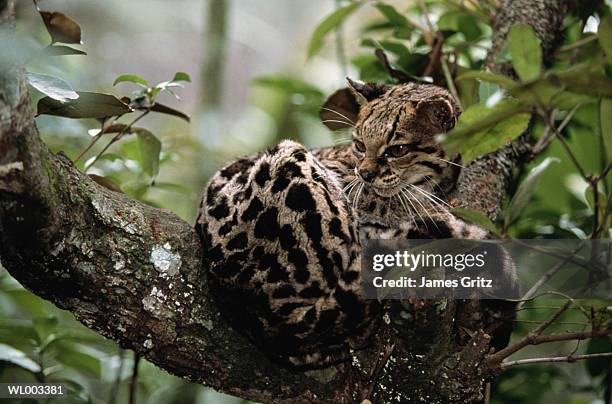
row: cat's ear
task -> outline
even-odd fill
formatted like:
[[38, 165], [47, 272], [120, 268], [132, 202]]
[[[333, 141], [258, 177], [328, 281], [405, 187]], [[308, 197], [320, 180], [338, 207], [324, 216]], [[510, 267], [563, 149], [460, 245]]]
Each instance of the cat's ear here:
[[444, 97], [432, 98], [419, 101], [416, 106], [416, 113], [419, 120], [428, 124], [441, 133], [445, 133], [453, 129], [457, 121], [458, 113], [458, 107], [450, 100]]
[[368, 102], [373, 100], [381, 96], [390, 89], [390, 86], [384, 84], [372, 83], [366, 83], [359, 81], [355, 81], [347, 77], [348, 87], [354, 95], [359, 105], [362, 106], [366, 105]]
[[331, 131], [354, 127], [358, 116], [360, 106], [351, 90], [348, 88], [343, 88], [333, 93], [326, 101], [321, 108], [319, 113], [322, 123], [326, 125]]
[[383, 84], [365, 83], [351, 80], [347, 77], [348, 87], [339, 90], [332, 94], [326, 101], [322, 107], [319, 114], [322, 121], [328, 128], [334, 131], [355, 126], [361, 106], [385, 93], [391, 87]]

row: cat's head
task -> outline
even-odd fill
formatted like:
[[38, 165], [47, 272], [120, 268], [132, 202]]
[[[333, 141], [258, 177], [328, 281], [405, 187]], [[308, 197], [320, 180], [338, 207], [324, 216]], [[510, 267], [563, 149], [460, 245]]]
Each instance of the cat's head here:
[[340, 111], [346, 118], [355, 123], [351, 133], [352, 147], [356, 165], [355, 170], [359, 179], [380, 196], [389, 197], [399, 193], [411, 184], [438, 193], [446, 193], [454, 186], [459, 171], [458, 156], [447, 156], [436, 139], [436, 135], [448, 132], [454, 127], [461, 110], [453, 96], [443, 88], [431, 85], [409, 83], [395, 86], [357, 82], [348, 79], [350, 94], [354, 97], [353, 106], [358, 108], [351, 117], [347, 109]]

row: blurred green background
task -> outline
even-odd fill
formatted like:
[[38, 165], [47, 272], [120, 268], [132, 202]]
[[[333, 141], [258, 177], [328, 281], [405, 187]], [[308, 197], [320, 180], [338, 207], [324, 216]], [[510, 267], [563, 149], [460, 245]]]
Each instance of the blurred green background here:
[[[210, 0], [141, 0], [121, 1], [44, 0], [39, 2], [41, 9], [64, 12], [82, 25], [85, 55], [30, 61], [28, 71], [61, 77], [75, 89], [130, 96], [139, 87], [128, 82], [111, 85], [118, 75], [132, 72], [154, 83], [170, 80], [178, 70], [190, 74], [191, 82], [176, 90], [181, 100], [166, 92], [157, 100], [191, 115], [191, 123], [168, 115], [147, 115], [138, 125], [151, 131], [162, 143], [159, 175], [148, 175], [137, 149], [138, 138], [126, 135], [86, 172], [108, 178], [128, 194], [150, 204], [168, 209], [193, 223], [200, 195], [210, 175], [223, 163], [235, 157], [257, 151], [288, 137], [311, 147], [333, 145], [344, 137], [331, 132], [319, 121], [318, 112], [327, 95], [344, 85], [344, 76], [373, 81], [397, 82], [373, 52], [377, 48], [384, 50], [393, 67], [415, 77], [430, 76], [437, 84], [446, 84], [439, 70], [425, 71], [433, 47], [415, 27], [428, 25], [422, 5], [445, 40], [443, 49], [455, 78], [463, 72], [480, 69], [491, 41], [490, 17], [494, 16], [496, 1], [393, 1], [360, 3], [340, 0]], [[0, 382], [47, 380], [68, 382], [73, 392], [70, 398], [57, 402], [128, 403], [135, 356], [77, 323], [72, 316], [24, 290], [0, 266]], [[521, 172], [513, 190], [531, 169], [549, 156], [560, 159], [542, 174], [530, 201], [518, 219], [507, 225], [504, 233], [515, 238], [588, 238], [593, 224], [593, 198], [589, 201], [588, 186], [557, 141], [553, 143]], [[609, 400], [612, 366], [608, 358], [571, 364], [545, 364], [514, 367], [504, 373], [493, 385], [492, 403], [603, 403]], [[235, 403], [243, 401], [173, 377], [142, 359], [136, 384], [138, 403]], [[596, 42], [589, 39], [609, 12], [609, 5], [600, 1], [576, 2], [564, 22], [566, 51], [558, 54], [553, 67], [562, 70], [602, 53]], [[586, 171], [600, 173], [610, 162], [603, 148], [599, 97], [590, 94], [561, 133]], [[95, 120], [75, 120], [42, 115], [36, 119], [42, 135], [51, 148], [75, 158], [93, 139], [88, 131], [101, 127]], [[25, 43], [42, 48], [50, 39], [31, 1], [18, 1], [18, 34]], [[519, 357], [612, 351], [609, 339], [590, 342], [556, 344], [522, 350]], [[496, 97], [500, 87], [482, 80], [456, 81], [463, 108]], [[521, 337], [560, 303], [556, 300], [537, 300], [520, 312], [515, 338]], [[581, 310], [571, 310], [555, 330], [583, 329], [586, 323]], [[602, 206], [610, 206], [610, 178], [602, 183]], [[78, 162], [80, 168], [103, 148], [103, 139]], [[610, 309], [610, 302], [596, 301], [586, 305]], [[535, 122], [534, 136], [542, 136], [543, 124]], [[558, 121], [563, 119], [571, 108], [558, 108]], [[32, 89], [32, 100], [35, 104], [43, 95]], [[600, 236], [611, 237], [607, 227]], [[585, 45], [571, 47], [587, 38]]]

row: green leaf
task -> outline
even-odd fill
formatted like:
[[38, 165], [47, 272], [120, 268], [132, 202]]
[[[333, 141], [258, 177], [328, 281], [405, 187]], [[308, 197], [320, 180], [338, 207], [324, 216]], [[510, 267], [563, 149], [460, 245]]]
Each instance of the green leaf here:
[[188, 74], [184, 72], [177, 72], [171, 81], [176, 82], [180, 81], [191, 82], [191, 78], [190, 78], [189, 74]]
[[323, 97], [323, 92], [313, 85], [301, 80], [281, 75], [272, 75], [268, 76], [256, 77], [253, 81], [255, 85], [266, 87], [289, 94], [299, 93], [305, 96]]
[[70, 100], [78, 99], [79, 95], [74, 90], [67, 82], [57, 77], [41, 74], [27, 72], [27, 79], [28, 83], [37, 90], [51, 98], [58, 101], [63, 102]]
[[63, 45], [51, 45], [41, 50], [41, 55], [46, 56], [54, 56], [75, 55], [86, 55], [88, 54], [84, 51], [67, 46]]
[[161, 148], [161, 143], [150, 131], [143, 129], [138, 129], [137, 133], [140, 155], [140, 160], [143, 171], [152, 178], [156, 177], [159, 171], [159, 163]]
[[485, 71], [469, 71], [464, 73], [463, 73], [456, 78], [456, 81], [471, 79], [476, 79], [478, 80], [496, 84], [504, 88], [510, 88], [518, 84], [506, 76], [499, 74], [489, 72]]
[[307, 57], [310, 58], [316, 54], [321, 48], [326, 35], [340, 25], [348, 17], [360, 7], [362, 6], [363, 2], [357, 1], [346, 6], [339, 8], [327, 17], [318, 25], [314, 31], [309, 44], [308, 49]]
[[496, 225], [485, 215], [482, 213], [474, 210], [463, 208], [455, 208], [450, 211], [455, 215], [466, 221], [476, 224], [488, 230], [495, 235], [499, 237], [500, 236], [500, 232]]
[[608, 15], [600, 21], [598, 29], [598, 39], [600, 46], [604, 51], [607, 57], [608, 63], [612, 64], [612, 15]]
[[33, 373], [39, 373], [41, 370], [40, 366], [26, 355], [25, 353], [10, 346], [2, 343], [0, 343], [0, 362], [6, 362], [20, 367], [24, 369]]
[[559, 158], [552, 157], [548, 157], [530, 171], [526, 178], [522, 181], [510, 202], [504, 216], [504, 224], [506, 228], [516, 221], [524, 209], [531, 198], [538, 180], [550, 164], [554, 162], [560, 162]]
[[54, 316], [47, 317], [38, 317], [33, 320], [33, 327], [37, 334], [40, 342], [43, 343], [57, 330], [58, 318]]
[[75, 344], [60, 342], [57, 345], [57, 352], [56, 357], [57, 361], [67, 367], [69, 367], [78, 371], [86, 373], [100, 379], [102, 366], [100, 360], [94, 356], [84, 352], [80, 347]]
[[512, 26], [508, 35], [508, 47], [515, 70], [523, 82], [527, 82], [535, 79], [539, 77], [541, 71], [542, 61], [542, 52], [539, 40], [530, 26], [525, 24], [518, 24]]
[[600, 106], [600, 117], [601, 133], [607, 159], [608, 162], [612, 162], [612, 99], [606, 98], [602, 98]]
[[99, 93], [85, 92], [77, 92], [79, 98], [75, 100], [70, 100], [63, 103], [50, 97], [45, 97], [38, 101], [37, 108], [37, 115], [50, 115], [59, 116], [76, 119], [89, 118], [104, 118], [112, 116], [119, 116], [131, 112], [130, 106], [112, 95]]
[[373, 6], [377, 9], [383, 14], [388, 21], [392, 23], [395, 27], [400, 28], [404, 28], [410, 25], [406, 17], [400, 13], [392, 6], [387, 4], [382, 3], [378, 3]]
[[118, 76], [113, 83], [113, 87], [119, 83], [124, 82], [131, 82], [141, 86], [147, 89], [149, 85], [147, 80], [146, 80], [140, 76], [135, 74], [123, 74], [119, 76]]
[[500, 101], [491, 108], [487, 107], [483, 102], [471, 106], [462, 114], [455, 129], [446, 135], [442, 136], [442, 143], [445, 150], [450, 156], [461, 152], [462, 162], [467, 163], [484, 154], [495, 151], [516, 138], [527, 128], [531, 115], [525, 111], [527, 107], [519, 101], [506, 99]]

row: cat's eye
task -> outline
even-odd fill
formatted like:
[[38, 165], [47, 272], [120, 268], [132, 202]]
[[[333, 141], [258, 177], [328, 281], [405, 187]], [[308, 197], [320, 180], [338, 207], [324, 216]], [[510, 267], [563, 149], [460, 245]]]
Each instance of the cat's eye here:
[[354, 139], [353, 138], [353, 142], [355, 146], [355, 147], [359, 152], [363, 153], [366, 151], [366, 147], [365, 144], [358, 140]]
[[396, 145], [390, 147], [386, 149], [385, 154], [386, 156], [393, 157], [397, 158], [406, 155], [409, 151], [410, 148], [406, 145]]

